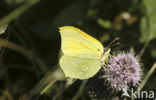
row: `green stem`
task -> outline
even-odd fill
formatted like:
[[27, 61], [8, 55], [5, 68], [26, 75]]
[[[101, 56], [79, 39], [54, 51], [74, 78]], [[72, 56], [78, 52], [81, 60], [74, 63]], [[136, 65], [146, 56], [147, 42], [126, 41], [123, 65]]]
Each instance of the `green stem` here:
[[144, 86], [145, 85], [152, 74], [156, 69], [156, 62], [155, 62], [150, 70], [147, 74], [145, 78], [141, 84], [138, 89], [138, 91], [141, 91]]
[[152, 39], [148, 39], [144, 45], [142, 49], [139, 54], [140, 59], [141, 58], [145, 51], [151, 40]]
[[41, 0], [27, 0], [29, 1], [25, 1], [27, 2], [21, 6], [13, 11], [9, 14], [0, 20], [0, 27], [2, 27], [2, 26], [7, 24], [18, 17], [24, 12], [35, 4], [39, 2]]
[[[60, 91], [58, 91], [60, 92], [56, 94], [58, 95], [56, 95], [51, 99], [54, 100], [58, 100], [58, 99], [66, 89], [68, 89], [72, 84], [76, 82], [77, 79], [72, 80], [72, 83], [71, 81], [69, 85], [68, 80], [69, 78], [67, 78], [66, 82], [67, 82], [65, 87], [66, 88]], [[72, 78], [70, 78], [70, 79], [71, 79]]]
[[[145, 78], [139, 87], [137, 93], [136, 91], [136, 95], [142, 90], [145, 85], [152, 74], [156, 69], [156, 62], [155, 62], [150, 70], [145, 77]], [[131, 100], [135, 100], [135, 98], [134, 98]]]
[[88, 80], [84, 80], [81, 85], [77, 93], [76, 94], [71, 100], [76, 100], [81, 96], [84, 89], [84, 87], [86, 84]]
[[3, 47], [8, 48], [17, 52], [18, 52], [22, 54], [26, 57], [27, 57], [32, 60], [33, 58], [34, 60], [39, 67], [40, 67], [41, 71], [43, 71], [43, 73], [46, 73], [48, 70], [46, 66], [42, 60], [40, 58], [30, 51], [14, 43], [10, 42], [9, 41], [4, 39], [0, 39], [0, 48]]
[[61, 69], [59, 68], [57, 69], [53, 72], [54, 71], [49, 71], [42, 79], [31, 91], [26, 94], [22, 95], [19, 99], [20, 100], [30, 100], [34, 97], [39, 94], [40, 95], [44, 94], [55, 82], [59, 80], [63, 80], [65, 78], [63, 73]]

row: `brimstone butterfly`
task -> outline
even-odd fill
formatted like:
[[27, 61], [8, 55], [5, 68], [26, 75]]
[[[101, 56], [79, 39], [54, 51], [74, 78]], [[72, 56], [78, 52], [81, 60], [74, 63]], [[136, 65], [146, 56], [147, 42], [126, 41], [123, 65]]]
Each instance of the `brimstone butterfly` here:
[[95, 75], [103, 65], [108, 59], [110, 50], [109, 48], [104, 48], [102, 44], [97, 40], [79, 29], [72, 26], [65, 26], [58, 29], [60, 29], [61, 37], [61, 47], [63, 54], [63, 55], [60, 59], [60, 63], [59, 61], [60, 66], [64, 72], [66, 77], [68, 77], [80, 79], [87, 79]]

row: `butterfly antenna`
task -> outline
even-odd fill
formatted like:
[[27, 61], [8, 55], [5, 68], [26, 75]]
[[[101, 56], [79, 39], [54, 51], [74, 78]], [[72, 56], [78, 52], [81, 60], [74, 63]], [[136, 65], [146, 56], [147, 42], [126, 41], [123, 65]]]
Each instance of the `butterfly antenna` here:
[[[119, 41], [119, 38], [115, 38], [112, 42], [110, 42], [106, 48], [109, 48], [115, 45], [119, 45], [121, 43], [115, 43], [118, 39]], [[116, 44], [113, 44], [114, 43]]]
[[120, 45], [120, 43], [114, 43], [116, 44], [112, 44], [111, 47], [113, 47], [117, 45]]

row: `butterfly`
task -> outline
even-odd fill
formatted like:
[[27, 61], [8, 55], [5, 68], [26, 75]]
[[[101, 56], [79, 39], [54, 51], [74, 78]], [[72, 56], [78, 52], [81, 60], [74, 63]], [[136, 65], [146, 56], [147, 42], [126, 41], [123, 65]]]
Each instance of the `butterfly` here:
[[87, 79], [95, 75], [105, 63], [106, 62], [107, 62], [110, 55], [110, 48], [106, 48], [96, 39], [79, 29], [75, 27], [71, 26], [65, 26], [59, 28], [59, 31], [61, 35], [61, 49], [63, 53], [63, 56], [61, 57], [59, 62], [60, 66], [65, 74], [66, 77], [68, 77], [80, 79]]

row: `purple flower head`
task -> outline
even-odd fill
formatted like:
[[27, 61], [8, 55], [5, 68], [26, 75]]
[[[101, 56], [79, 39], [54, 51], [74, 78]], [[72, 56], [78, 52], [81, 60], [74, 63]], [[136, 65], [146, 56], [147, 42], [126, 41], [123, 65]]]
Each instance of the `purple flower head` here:
[[134, 53], [120, 53], [116, 55], [109, 59], [108, 67], [106, 69], [104, 77], [106, 78], [106, 79], [110, 84], [112, 88], [119, 91], [122, 90], [128, 90], [129, 86], [127, 85], [131, 85], [134, 86], [138, 84], [139, 84], [139, 82], [141, 78], [141, 71], [139, 61], [135, 55]]

